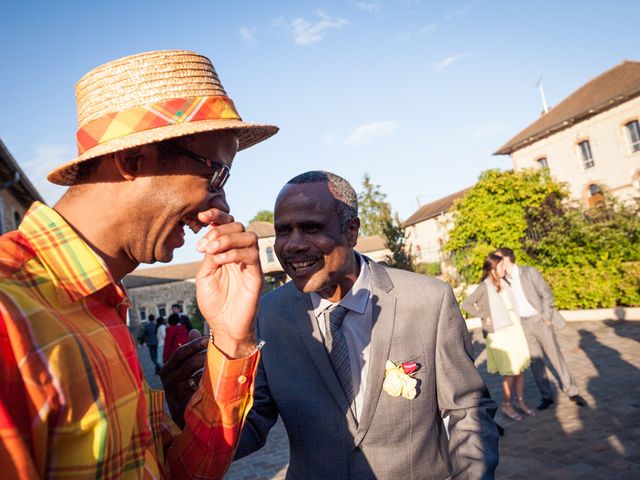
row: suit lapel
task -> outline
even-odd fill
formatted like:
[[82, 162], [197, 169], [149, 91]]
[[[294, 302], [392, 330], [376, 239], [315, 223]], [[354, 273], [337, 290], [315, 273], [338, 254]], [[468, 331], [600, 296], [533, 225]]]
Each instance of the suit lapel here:
[[309, 295], [300, 293], [296, 290], [295, 298], [294, 313], [296, 320], [297, 326], [313, 361], [320, 374], [320, 376], [337, 402], [341, 410], [345, 413], [351, 434], [355, 436], [357, 426], [353, 413], [348, 404], [344, 393], [331, 364], [323, 342], [322, 336], [316, 319], [313, 312], [313, 309]]
[[367, 385], [364, 397], [363, 409], [355, 438], [354, 447], [360, 443], [370, 426], [379, 400], [384, 379], [385, 365], [388, 358], [393, 334], [395, 315], [396, 300], [395, 296], [389, 293], [393, 289], [393, 284], [384, 268], [372, 261], [368, 260], [372, 276], [372, 324], [370, 362], [367, 379]]

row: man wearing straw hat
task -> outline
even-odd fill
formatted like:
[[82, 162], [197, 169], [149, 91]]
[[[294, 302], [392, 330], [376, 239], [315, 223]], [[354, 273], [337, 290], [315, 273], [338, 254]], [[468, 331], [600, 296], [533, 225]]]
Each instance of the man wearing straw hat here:
[[[253, 380], [260, 347], [255, 335], [255, 319], [262, 282], [256, 236], [232, 220], [223, 190], [235, 153], [277, 133], [277, 127], [244, 123], [225, 92], [209, 59], [187, 51], [160, 51], [131, 56], [100, 66], [83, 77], [76, 86], [78, 109], [78, 157], [48, 174], [49, 181], [70, 187], [53, 208], [35, 202], [17, 230], [0, 237], [0, 475], [4, 478], [221, 478], [230, 463], [241, 428], [252, 401]], [[198, 305], [212, 331], [212, 339], [196, 339], [185, 346], [172, 358], [170, 369], [186, 368], [192, 355], [208, 346], [201, 384], [188, 377], [179, 388], [194, 393], [184, 416], [185, 427], [181, 432], [163, 413], [163, 393], [151, 390], [145, 380], [125, 320], [129, 304], [120, 280], [140, 263], [170, 262], [174, 250], [184, 244], [184, 227], [197, 231], [206, 226], [211, 228], [196, 246], [205, 257], [196, 279]]]

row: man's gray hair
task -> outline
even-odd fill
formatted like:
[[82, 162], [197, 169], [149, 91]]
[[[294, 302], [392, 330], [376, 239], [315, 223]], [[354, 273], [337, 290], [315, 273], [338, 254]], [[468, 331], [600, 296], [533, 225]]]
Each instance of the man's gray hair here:
[[349, 222], [358, 216], [358, 205], [357, 194], [349, 182], [343, 178], [333, 173], [326, 171], [308, 171], [297, 176], [288, 181], [286, 185], [296, 184], [327, 183], [329, 189], [332, 193], [335, 200], [336, 210], [339, 216], [342, 231], [346, 231], [347, 226]]

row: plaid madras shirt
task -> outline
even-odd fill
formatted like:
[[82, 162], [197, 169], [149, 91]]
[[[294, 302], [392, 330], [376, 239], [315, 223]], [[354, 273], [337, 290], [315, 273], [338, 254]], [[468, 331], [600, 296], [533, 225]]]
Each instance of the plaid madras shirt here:
[[259, 353], [243, 359], [229, 360], [214, 347], [208, 349], [205, 372], [201, 387], [194, 395], [185, 413], [186, 428], [181, 432], [165, 412], [163, 392], [150, 389], [144, 377], [137, 356], [135, 343], [125, 323], [128, 300], [123, 288], [115, 283], [101, 259], [54, 210], [35, 202], [17, 230], [0, 237], [0, 478], [91, 478], [95, 479], [164, 478], [221, 478], [231, 462], [243, 423], [252, 403], [253, 380]]

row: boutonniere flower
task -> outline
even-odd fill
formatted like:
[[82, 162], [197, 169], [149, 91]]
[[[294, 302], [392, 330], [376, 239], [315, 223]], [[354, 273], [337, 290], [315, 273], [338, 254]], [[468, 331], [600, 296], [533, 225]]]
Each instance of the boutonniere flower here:
[[385, 377], [383, 385], [383, 390], [391, 396], [396, 397], [401, 396], [410, 400], [416, 397], [416, 388], [417, 380], [411, 377], [415, 374], [418, 365], [414, 362], [405, 362], [398, 365], [388, 360], [385, 367]]

